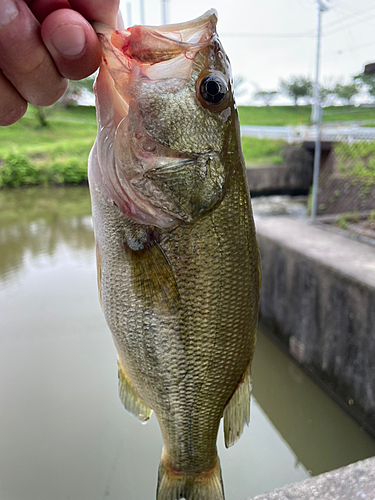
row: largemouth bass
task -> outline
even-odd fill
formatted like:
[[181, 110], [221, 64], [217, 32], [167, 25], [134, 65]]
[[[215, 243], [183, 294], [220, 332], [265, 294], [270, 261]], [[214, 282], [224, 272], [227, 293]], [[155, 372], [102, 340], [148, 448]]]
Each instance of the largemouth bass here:
[[118, 352], [120, 397], [126, 409], [145, 422], [153, 410], [160, 426], [164, 443], [158, 478], [157, 500], [222, 500], [224, 496], [216, 442], [220, 421], [223, 416], [226, 447], [236, 442], [249, 420], [250, 402], [250, 366], [254, 350], [258, 310], [260, 278], [259, 254], [245, 173], [229, 62], [216, 33], [217, 13], [212, 10], [196, 20], [187, 23], [157, 27], [134, 26], [125, 31], [118, 31], [102, 25], [95, 25], [103, 52], [102, 63], [95, 86], [98, 127], [98, 135], [89, 159], [89, 176], [97, 250], [98, 284], [102, 307]]

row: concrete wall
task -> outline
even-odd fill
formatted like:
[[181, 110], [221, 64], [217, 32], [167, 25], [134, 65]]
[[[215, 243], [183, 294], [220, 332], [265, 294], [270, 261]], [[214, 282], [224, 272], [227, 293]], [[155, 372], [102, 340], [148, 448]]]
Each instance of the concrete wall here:
[[261, 293], [260, 320], [284, 345], [298, 362], [325, 385], [327, 389], [338, 398], [343, 405], [375, 435], [375, 253], [373, 247], [309, 225], [308, 221], [294, 220], [282, 217], [257, 219], [257, 230], [261, 253], [263, 275]]
[[288, 146], [285, 151], [283, 164], [258, 167], [259, 168], [248, 168], [247, 173], [251, 196], [271, 194], [307, 194], [309, 189], [312, 184], [313, 158], [311, 151], [299, 146]]
[[350, 465], [306, 480], [299, 483], [286, 486], [263, 495], [256, 496], [253, 500], [310, 500], [314, 499], [323, 500], [351, 500], [360, 499], [375, 500], [375, 458], [370, 458]]

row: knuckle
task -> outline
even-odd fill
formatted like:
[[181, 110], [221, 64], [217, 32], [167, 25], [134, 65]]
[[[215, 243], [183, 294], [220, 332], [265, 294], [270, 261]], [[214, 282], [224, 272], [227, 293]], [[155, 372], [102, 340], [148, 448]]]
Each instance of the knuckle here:
[[11, 125], [15, 123], [23, 117], [26, 112], [27, 108], [27, 103], [24, 101], [18, 103], [10, 108], [5, 108], [1, 110], [0, 117], [0, 126], [7, 126]]
[[34, 90], [30, 92], [27, 99], [29, 103], [38, 106], [49, 106], [55, 103], [58, 99], [62, 97], [66, 90], [69, 82], [65, 79], [61, 78], [62, 79], [53, 85], [49, 83], [43, 86], [37, 86]]
[[23, 58], [22, 63], [18, 65], [18, 71], [22, 76], [27, 77], [34, 74], [44, 70], [51, 62], [48, 53], [45, 51], [35, 51], [27, 57], [27, 53], [25, 58]]

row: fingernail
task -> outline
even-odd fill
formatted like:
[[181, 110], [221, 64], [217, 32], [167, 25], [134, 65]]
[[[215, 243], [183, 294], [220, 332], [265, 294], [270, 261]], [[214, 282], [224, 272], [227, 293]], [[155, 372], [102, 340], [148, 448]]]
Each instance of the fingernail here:
[[78, 25], [63, 25], [55, 29], [51, 36], [51, 41], [55, 48], [59, 52], [65, 56], [76, 56], [80, 54], [84, 49], [86, 41], [85, 33], [82, 27]]
[[19, 12], [15, 4], [12, 0], [0, 0], [0, 26], [4, 26], [8, 24], [12, 21], [18, 16]]

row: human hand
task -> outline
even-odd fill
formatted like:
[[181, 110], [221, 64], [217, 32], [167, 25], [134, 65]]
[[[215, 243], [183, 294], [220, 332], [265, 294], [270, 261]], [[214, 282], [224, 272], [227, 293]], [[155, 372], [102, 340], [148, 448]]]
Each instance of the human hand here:
[[52, 105], [62, 96], [67, 87], [68, 79], [77, 80], [87, 77], [98, 68], [100, 61], [100, 48], [96, 34], [88, 21], [97, 21], [115, 27], [119, 0], [0, 0], [0, 125], [4, 126], [14, 123], [22, 117], [26, 111], [28, 103], [40, 106]]

